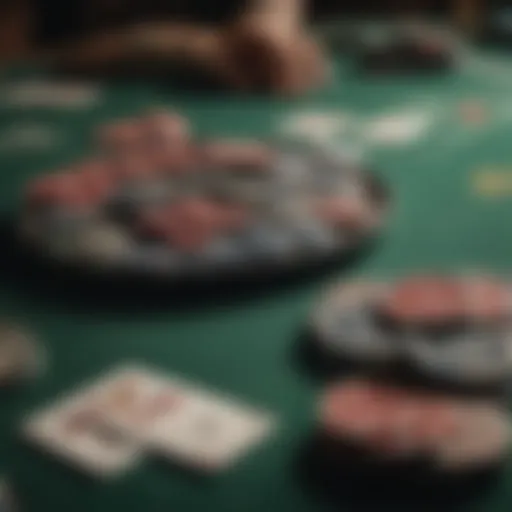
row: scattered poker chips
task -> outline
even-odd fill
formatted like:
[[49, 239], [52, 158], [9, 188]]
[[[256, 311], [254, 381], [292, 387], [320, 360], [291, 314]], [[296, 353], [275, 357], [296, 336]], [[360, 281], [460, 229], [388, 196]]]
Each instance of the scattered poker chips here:
[[350, 283], [339, 286], [329, 293], [312, 317], [315, 344], [330, 357], [353, 360], [364, 363], [403, 363], [418, 373], [432, 379], [464, 385], [477, 386], [500, 385], [504, 383], [512, 371], [512, 358], [511, 293], [508, 285], [490, 276], [472, 274], [453, 276], [413, 276], [395, 283]]
[[18, 383], [33, 379], [39, 376], [46, 369], [46, 355], [43, 350], [32, 336], [19, 327], [5, 322], [0, 325], [0, 385], [4, 386]]
[[427, 391], [401, 388], [394, 385], [371, 380], [355, 378], [347, 381], [331, 384], [323, 393], [319, 401], [317, 421], [319, 432], [331, 446], [333, 455], [338, 453], [336, 445], [348, 446], [358, 449], [368, 462], [404, 462], [423, 461], [429, 470], [449, 474], [469, 473], [492, 468], [501, 464], [508, 454], [510, 446], [510, 427], [506, 411], [497, 405], [468, 398], [463, 399], [448, 395], [442, 396]]
[[26, 185], [24, 206], [19, 226], [22, 239], [40, 252], [63, 263], [96, 269], [182, 278], [186, 276], [224, 273], [299, 266], [353, 252], [380, 229], [386, 216], [387, 198], [376, 179], [340, 155], [323, 148], [290, 144], [272, 144], [251, 140], [194, 140], [187, 120], [173, 113], [158, 112], [101, 127], [97, 136], [97, 152], [89, 158], [56, 172], [37, 177]]

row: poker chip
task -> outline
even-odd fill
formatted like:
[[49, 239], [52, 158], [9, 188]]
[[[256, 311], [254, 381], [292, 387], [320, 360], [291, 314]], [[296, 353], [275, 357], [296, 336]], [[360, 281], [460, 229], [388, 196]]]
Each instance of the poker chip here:
[[364, 362], [388, 362], [397, 357], [398, 345], [392, 337], [381, 329], [372, 311], [372, 304], [386, 292], [386, 285], [382, 283], [362, 282], [355, 282], [337, 287], [324, 298], [319, 307], [313, 314], [312, 325], [317, 346], [331, 356]]
[[[141, 272], [145, 277], [150, 271], [151, 254], [158, 254], [155, 272], [160, 278], [167, 271], [169, 279], [182, 279], [184, 275], [192, 277], [196, 268], [197, 276], [222, 271], [226, 276], [255, 275], [254, 269], [268, 271], [294, 269], [355, 251], [380, 228], [386, 215], [386, 200], [377, 190], [376, 180], [363, 171], [356, 172], [354, 163], [348, 164], [325, 148], [271, 144], [253, 140], [192, 140], [187, 120], [172, 113], [159, 112], [111, 123], [98, 133], [98, 153], [74, 164], [62, 172], [36, 178], [27, 184], [25, 202], [19, 225], [22, 241], [59, 264], [82, 268], [93, 267], [117, 271], [127, 276]], [[70, 230], [57, 228], [55, 219], [60, 215], [84, 219], [84, 224], [69, 222]], [[220, 246], [229, 247], [229, 252], [218, 251]], [[165, 253], [170, 262], [167, 266], [163, 260]], [[51, 229], [38, 229], [45, 224]]]
[[465, 315], [470, 321], [477, 323], [493, 323], [505, 321], [510, 319], [512, 310], [511, 294], [508, 286], [499, 281], [495, 278], [483, 275], [470, 275], [462, 278], [460, 284], [462, 291], [464, 303]]
[[105, 125], [101, 127], [97, 136], [99, 147], [103, 149], [106, 154], [118, 154], [127, 152], [130, 153], [141, 146], [143, 138], [143, 132], [139, 120], [133, 119], [131, 120], [125, 120]]
[[380, 305], [380, 310], [387, 318], [401, 325], [410, 325], [414, 326], [444, 324], [460, 320], [464, 315], [460, 286], [455, 279], [432, 276], [415, 276], [394, 285]]
[[103, 265], [122, 264], [131, 248], [131, 241], [128, 235], [120, 228], [114, 225], [110, 225], [105, 223], [92, 224], [76, 234], [75, 243], [75, 249], [82, 259], [99, 266]]
[[144, 135], [146, 143], [152, 148], [164, 147], [187, 144], [191, 136], [191, 129], [187, 120], [183, 117], [175, 113], [162, 111], [160, 112], [154, 112], [148, 115], [141, 120], [141, 125]]
[[17, 326], [5, 322], [0, 325], [0, 381], [1, 385], [11, 385], [38, 377], [44, 370], [46, 366], [46, 356], [43, 350], [36, 342], [32, 336]]
[[262, 170], [267, 168], [271, 165], [274, 155], [274, 151], [266, 145], [261, 143], [249, 141], [214, 141], [205, 145], [202, 152], [203, 156], [207, 163], [217, 167], [231, 167], [237, 169], [241, 168], [258, 169]]
[[436, 446], [434, 459], [437, 469], [452, 472], [468, 471], [474, 467], [482, 467], [493, 466], [502, 462], [509, 453], [511, 440], [509, 420], [505, 411], [491, 404], [470, 404], [461, 411], [462, 420], [459, 429]]
[[448, 333], [445, 337], [434, 336], [423, 333], [410, 334], [404, 345], [406, 356], [412, 366], [423, 374], [444, 381], [460, 384], [484, 386], [501, 384], [507, 379], [512, 370], [512, 362], [508, 347], [511, 342], [510, 334], [491, 329], [479, 329], [468, 327], [462, 330]]
[[358, 198], [342, 196], [338, 198], [321, 200], [317, 206], [317, 211], [320, 218], [326, 221], [333, 226], [354, 231], [360, 230], [366, 226], [371, 222], [370, 213], [366, 203], [362, 200]]
[[77, 173], [71, 172], [63, 172], [36, 179], [28, 188], [27, 198], [29, 206], [47, 205], [58, 206], [64, 206], [77, 209], [85, 207], [91, 206], [94, 200], [86, 186], [84, 188], [81, 179]]
[[466, 100], [459, 105], [459, 115], [463, 123], [469, 125], [479, 125], [484, 124], [488, 117], [488, 111], [485, 105], [482, 101], [476, 100]]

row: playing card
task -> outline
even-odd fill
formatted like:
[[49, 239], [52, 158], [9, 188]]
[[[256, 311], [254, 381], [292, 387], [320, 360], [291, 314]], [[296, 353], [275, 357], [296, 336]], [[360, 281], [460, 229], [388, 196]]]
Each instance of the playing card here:
[[347, 127], [348, 123], [347, 116], [341, 113], [323, 112], [312, 111], [293, 114], [285, 119], [281, 124], [279, 128], [279, 132], [287, 136], [303, 138], [307, 140], [322, 142], [331, 140], [342, 132]]
[[401, 144], [410, 142], [419, 138], [426, 130], [430, 124], [430, 120], [428, 116], [421, 113], [409, 113], [405, 114], [387, 115], [373, 120], [366, 125], [366, 135], [371, 141], [386, 144]]
[[232, 463], [252, 446], [263, 440], [275, 424], [274, 419], [268, 414], [237, 403], [175, 376], [168, 377], [149, 369], [134, 366], [117, 369], [104, 379], [95, 396], [99, 400], [108, 422], [142, 442], [151, 449], [173, 459], [200, 469], [222, 469]]
[[0, 137], [0, 151], [8, 151], [44, 150], [55, 147], [60, 141], [60, 135], [54, 128], [47, 125], [33, 124], [15, 124], [3, 130]]
[[183, 396], [182, 388], [178, 382], [141, 367], [127, 365], [113, 370], [109, 372], [95, 384], [91, 391], [91, 395], [101, 411], [102, 415], [108, 423], [137, 439], [146, 442], [155, 424], [167, 415], [173, 415], [180, 406]]
[[32, 79], [17, 82], [13, 82], [3, 87], [0, 97], [2, 97], [4, 105], [11, 107], [19, 107], [32, 108], [36, 107], [59, 108], [89, 108], [95, 105], [99, 100], [101, 93], [99, 87], [93, 84], [75, 82], [59, 81], [52, 81], [40, 79]]
[[31, 334], [24, 329], [8, 322], [0, 323], [0, 385], [7, 385], [23, 381], [29, 378], [34, 378], [40, 375], [45, 369], [47, 362], [46, 351], [37, 342]]
[[275, 424], [271, 416], [241, 405], [232, 400], [200, 391], [190, 391], [182, 407], [173, 417], [168, 416], [156, 424], [152, 431], [150, 443], [158, 452], [199, 469], [212, 471], [224, 469], [231, 465], [251, 448], [262, 441], [270, 432]]
[[30, 441], [38, 445], [44, 450], [62, 459], [74, 467], [99, 478], [110, 478], [123, 473], [134, 465], [140, 454], [140, 445], [104, 420], [95, 395], [88, 392], [83, 392], [72, 396], [36, 413], [25, 421], [22, 430], [25, 437]]

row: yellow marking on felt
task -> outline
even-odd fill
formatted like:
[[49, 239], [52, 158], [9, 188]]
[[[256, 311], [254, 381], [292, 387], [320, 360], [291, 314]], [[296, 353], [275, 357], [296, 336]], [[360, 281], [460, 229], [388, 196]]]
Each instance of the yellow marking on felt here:
[[498, 167], [494, 168], [491, 168], [475, 173], [472, 178], [472, 189], [478, 196], [491, 198], [502, 197], [507, 197], [512, 195], [512, 168], [504, 167]]

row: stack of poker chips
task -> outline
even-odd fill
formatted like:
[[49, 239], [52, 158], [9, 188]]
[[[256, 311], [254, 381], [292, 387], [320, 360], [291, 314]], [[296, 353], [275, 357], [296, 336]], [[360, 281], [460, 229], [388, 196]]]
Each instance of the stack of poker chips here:
[[510, 442], [510, 428], [506, 410], [498, 405], [478, 400], [457, 398], [428, 392], [424, 390], [412, 390], [366, 379], [354, 379], [329, 386], [322, 395], [318, 415], [319, 426], [331, 457], [338, 457], [348, 449], [369, 462], [406, 462], [421, 461], [429, 471], [450, 474], [472, 473], [495, 467], [503, 461], [508, 451]]
[[355, 363], [360, 376], [332, 382], [323, 393], [318, 410], [318, 428], [330, 458], [344, 459], [347, 446], [366, 461], [423, 461], [425, 468], [440, 473], [462, 474], [497, 468], [505, 459], [510, 446], [510, 425], [502, 399], [512, 370], [512, 349], [511, 294], [508, 284], [496, 278], [475, 273], [466, 275], [413, 276], [397, 282], [366, 282], [345, 284], [332, 290], [315, 314], [313, 324], [315, 348], [327, 359]]

